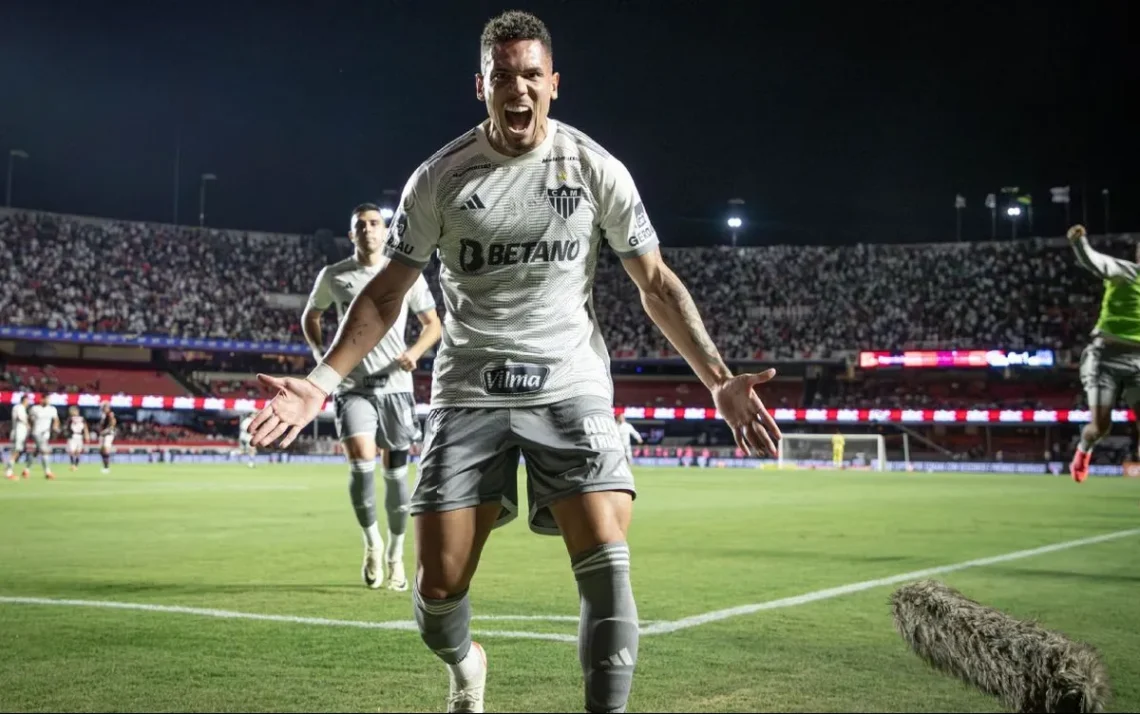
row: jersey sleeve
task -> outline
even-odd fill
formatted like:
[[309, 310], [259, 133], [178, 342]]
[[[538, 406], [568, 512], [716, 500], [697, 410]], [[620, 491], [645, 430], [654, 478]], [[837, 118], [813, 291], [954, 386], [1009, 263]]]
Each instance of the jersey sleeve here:
[[423, 313], [436, 308], [436, 303], [425, 278], [421, 274], [416, 280], [408, 295], [408, 304], [409, 308], [413, 313], [418, 314]]
[[400, 203], [390, 223], [384, 253], [388, 258], [422, 270], [427, 264], [438, 245], [442, 229], [442, 223], [436, 207], [427, 163], [423, 164], [409, 179], [404, 189]]
[[606, 240], [621, 259], [630, 258], [650, 252], [658, 246], [659, 241], [631, 175], [622, 162], [609, 156], [602, 164], [601, 179], [596, 197], [599, 203], [599, 226]]
[[1073, 242], [1073, 246], [1076, 253], [1078, 263], [1101, 279], [1114, 280], [1120, 280], [1126, 282], [1133, 282], [1137, 280], [1139, 266], [1134, 263], [1109, 256], [1101, 253], [1093, 249], [1087, 238], [1083, 236], [1078, 240]]
[[323, 311], [329, 307], [333, 302], [333, 298], [330, 288], [328, 274], [328, 268], [324, 267], [319, 273], [316, 279], [308, 300], [306, 311], [316, 310]]

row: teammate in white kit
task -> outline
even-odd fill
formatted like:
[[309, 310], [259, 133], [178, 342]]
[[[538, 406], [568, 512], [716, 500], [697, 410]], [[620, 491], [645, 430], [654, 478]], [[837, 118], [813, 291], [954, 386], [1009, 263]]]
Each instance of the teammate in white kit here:
[[413, 607], [423, 641], [447, 666], [450, 682], [448, 711], [483, 711], [487, 664], [484, 649], [471, 641], [468, 589], [490, 530], [517, 514], [516, 471], [520, 452], [526, 461], [530, 529], [563, 537], [580, 596], [579, 652], [587, 711], [625, 711], [638, 651], [638, 615], [630, 582], [630, 554], [626, 542], [634, 495], [633, 475], [625, 461], [613, 412], [609, 354], [592, 306], [592, 288], [599, 251], [614, 250], [638, 287], [645, 310], [706, 386], [740, 446], [752, 454], [775, 454], [779, 430], [753, 388], [775, 373], [732, 375], [709, 338], [687, 289], [663, 261], [656, 234], [626, 166], [579, 131], [547, 117], [558, 88], [549, 33], [534, 15], [513, 11], [498, 16], [484, 27], [475, 95], [486, 104], [489, 118], [439, 151], [416, 170], [408, 182], [388, 236], [386, 255], [392, 258], [352, 304], [329, 351], [307, 379], [274, 380], [279, 392], [253, 422], [254, 443], [292, 442], [340, 382], [384, 336], [399, 316], [402, 299], [436, 251], [446, 309], [420, 468], [412, 499], [417, 565]]
[[77, 406], [71, 406], [68, 411], [69, 415], [67, 429], [68, 436], [67, 449], [71, 465], [69, 470], [77, 471], [85, 445], [90, 439], [90, 434], [87, 422], [82, 416]]
[[[403, 561], [404, 542], [409, 508], [407, 476], [408, 450], [420, 437], [419, 421], [415, 413], [413, 371], [421, 356], [439, 341], [441, 329], [434, 299], [422, 275], [404, 297], [404, 304], [392, 328], [335, 389], [336, 427], [350, 465], [349, 494], [365, 542], [362, 577], [368, 588], [380, 588], [386, 578], [380, 562], [383, 554], [388, 589], [402, 591], [408, 587]], [[303, 320], [303, 332], [319, 364], [326, 347], [320, 317], [333, 304], [341, 321], [354, 298], [389, 261], [382, 254], [386, 228], [378, 206], [364, 203], [352, 211], [349, 236], [356, 247], [353, 256], [322, 269], [316, 279]], [[378, 454], [384, 471], [384, 500], [388, 529], [387, 549], [378, 527], [374, 478]], [[406, 318], [409, 311], [415, 314], [423, 327], [419, 337], [410, 348], [405, 341]]]
[[247, 460], [249, 468], [255, 468], [256, 448], [252, 444], [252, 437], [249, 432], [249, 427], [252, 422], [255, 413], [247, 413], [242, 419], [239, 424], [239, 454], [247, 456]]
[[29, 409], [29, 414], [31, 422], [31, 433], [36, 449], [36, 453], [44, 469], [46, 479], [54, 479], [48, 458], [51, 452], [50, 440], [53, 434], [60, 432], [60, 420], [56, 407], [50, 404], [49, 394], [41, 394], [40, 402]]
[[633, 460], [631, 440], [636, 440], [638, 444], [643, 444], [644, 441], [638, 430], [626, 421], [624, 414], [621, 414], [616, 417], [618, 425], [618, 431], [624, 451], [625, 458], [628, 465], [633, 466]]
[[26, 444], [30, 429], [30, 425], [28, 409], [31, 402], [30, 395], [24, 394], [12, 408], [11, 425], [12, 448], [9, 454], [6, 464], [6, 479], [15, 480], [14, 468], [18, 460], [23, 456], [24, 466], [21, 476], [26, 479], [30, 476], [31, 453], [26, 450]]

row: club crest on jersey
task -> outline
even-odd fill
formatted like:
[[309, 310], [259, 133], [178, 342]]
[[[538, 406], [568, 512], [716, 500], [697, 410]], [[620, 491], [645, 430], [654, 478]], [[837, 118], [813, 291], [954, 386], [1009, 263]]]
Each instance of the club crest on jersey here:
[[562, 184], [558, 188], [546, 190], [547, 200], [555, 211], [564, 219], [568, 219], [577, 209], [581, 201], [583, 192], [583, 188], [573, 188]]

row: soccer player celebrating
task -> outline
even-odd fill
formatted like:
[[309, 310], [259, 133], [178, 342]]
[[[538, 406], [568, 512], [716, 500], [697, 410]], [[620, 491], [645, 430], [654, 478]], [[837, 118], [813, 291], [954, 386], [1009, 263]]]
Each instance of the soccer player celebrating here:
[[77, 406], [71, 406], [68, 411], [69, 415], [68, 424], [68, 440], [67, 449], [70, 461], [70, 471], [77, 471], [85, 445], [90, 439], [90, 435], [88, 425]]
[[437, 356], [422, 459], [413, 496], [417, 568], [413, 592], [414, 611], [423, 641], [447, 666], [450, 682], [448, 711], [482, 712], [488, 664], [483, 648], [471, 640], [468, 589], [491, 530], [512, 520], [518, 512], [517, 471], [520, 453], [526, 460], [530, 530], [563, 537], [580, 598], [579, 652], [587, 711], [625, 711], [638, 654], [638, 615], [630, 580], [630, 551], [626, 542], [636, 488], [617, 435], [608, 353], [591, 301], [598, 251], [614, 250], [639, 289], [644, 309], [709, 390], [738, 444], [752, 454], [775, 453], [780, 431], [753, 389], [776, 373], [732, 375], [710, 339], [693, 300], [679, 278], [664, 264], [657, 236], [626, 166], [583, 133], [548, 116], [559, 87], [548, 28], [531, 14], [511, 10], [484, 26], [475, 92], [490, 116], [421, 164], [408, 181], [388, 234], [386, 253], [391, 259], [354, 301], [323, 361], [304, 380], [261, 377], [279, 391], [254, 421], [255, 443], [290, 442], [319, 411], [325, 399], [397, 322], [404, 293], [413, 286], [434, 252], [441, 260], [440, 281], [446, 305], [442, 343]]
[[[337, 430], [350, 464], [349, 494], [364, 540], [363, 580], [369, 588], [380, 588], [385, 575], [379, 558], [384, 554], [388, 589], [400, 591], [408, 589], [403, 560], [403, 548], [409, 509], [407, 466], [409, 449], [420, 437], [419, 421], [415, 411], [413, 371], [420, 357], [440, 340], [441, 329], [435, 302], [425, 279], [420, 275], [403, 299], [402, 307], [386, 334], [336, 387], [334, 404]], [[356, 247], [353, 256], [322, 269], [316, 279], [303, 320], [303, 332], [319, 364], [324, 351], [324, 340], [320, 315], [334, 303], [341, 322], [354, 298], [390, 260], [382, 255], [385, 226], [378, 206], [363, 203], [352, 211], [349, 236]], [[377, 523], [374, 473], [378, 453], [384, 469], [384, 502], [388, 527], [387, 551]], [[409, 310], [417, 316], [423, 328], [417, 341], [410, 348], [405, 341], [406, 316]]]
[[1099, 253], [1089, 243], [1085, 226], [1075, 225], [1068, 230], [1067, 236], [1073, 246], [1079, 264], [1104, 282], [1104, 293], [1098, 319], [1091, 333], [1092, 339], [1082, 353], [1079, 372], [1092, 418], [1082, 431], [1080, 440], [1070, 465], [1071, 476], [1078, 483], [1087, 480], [1092, 451], [1096, 443], [1108, 435], [1111, 428], [1111, 412], [1118, 398], [1123, 394], [1127, 403], [1135, 409], [1140, 403], [1140, 285], [1137, 281], [1140, 258], [1140, 246], [1137, 247], [1137, 262], [1126, 261]]
[[21, 474], [26, 480], [30, 475], [31, 453], [26, 451], [26, 444], [29, 433], [29, 416], [28, 409], [31, 399], [29, 395], [23, 394], [17, 404], [13, 406], [11, 417], [11, 426], [12, 448], [6, 464], [6, 479], [15, 480], [14, 467], [18, 460], [22, 457], [24, 458], [24, 467]]
[[32, 406], [29, 412], [31, 423], [31, 431], [37, 454], [44, 469], [46, 479], [55, 479], [48, 460], [51, 451], [50, 442], [52, 434], [60, 432], [60, 421], [56, 407], [50, 404], [49, 394], [43, 393], [38, 404]]

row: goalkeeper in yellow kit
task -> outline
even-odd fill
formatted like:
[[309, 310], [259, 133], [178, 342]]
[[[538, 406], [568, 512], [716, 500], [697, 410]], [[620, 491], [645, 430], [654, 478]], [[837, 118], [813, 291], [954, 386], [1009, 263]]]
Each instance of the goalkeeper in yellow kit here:
[[1098, 320], [1091, 334], [1092, 340], [1082, 353], [1079, 372], [1092, 416], [1089, 424], [1084, 428], [1070, 467], [1071, 477], [1079, 483], [1087, 479], [1093, 446], [1108, 434], [1111, 428], [1111, 411], [1122, 393], [1127, 404], [1134, 407], [1140, 405], [1140, 281], [1140, 246], [1137, 247], [1137, 263], [1101, 254], [1091, 247], [1084, 226], [1076, 225], [1069, 229], [1067, 236], [1075, 251], [1078, 263], [1103, 281], [1104, 292]]
[[842, 434], [837, 432], [832, 436], [833, 456], [833, 463], [835, 468], [839, 469], [843, 467], [843, 458], [845, 442], [845, 438]]

